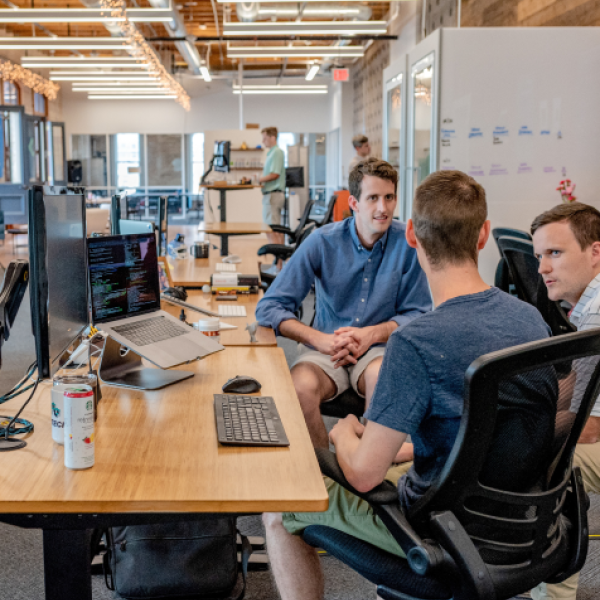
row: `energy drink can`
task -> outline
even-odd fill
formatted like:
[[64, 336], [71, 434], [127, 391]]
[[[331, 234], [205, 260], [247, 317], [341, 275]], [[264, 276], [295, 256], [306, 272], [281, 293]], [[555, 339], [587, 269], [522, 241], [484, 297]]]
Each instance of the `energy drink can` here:
[[72, 469], [85, 469], [93, 466], [95, 461], [94, 424], [94, 395], [92, 387], [87, 385], [83, 385], [64, 390], [63, 400], [64, 406], [64, 462], [66, 467]]
[[59, 382], [55, 381], [51, 391], [51, 407], [52, 413], [51, 417], [52, 433], [52, 440], [59, 444], [64, 444], [64, 402], [63, 404], [64, 386]]

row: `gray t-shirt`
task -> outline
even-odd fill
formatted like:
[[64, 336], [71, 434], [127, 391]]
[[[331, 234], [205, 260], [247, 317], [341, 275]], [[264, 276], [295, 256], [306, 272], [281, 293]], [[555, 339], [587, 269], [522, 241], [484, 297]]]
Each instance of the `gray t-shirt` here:
[[[398, 484], [401, 505], [407, 509], [423, 495], [441, 471], [454, 444], [462, 415], [465, 371], [475, 359], [485, 354], [529, 342], [549, 337], [551, 331], [535, 308], [494, 288], [480, 293], [453, 298], [397, 330], [390, 336], [376, 388], [365, 417], [379, 424], [410, 435], [414, 446], [414, 465]], [[554, 435], [557, 389], [552, 382], [536, 381], [532, 393], [523, 396], [516, 388], [500, 395], [498, 419], [496, 429], [504, 432], [500, 442], [494, 442], [484, 470], [492, 474], [485, 483], [515, 490], [535, 478], [545, 452]], [[518, 454], [519, 472], [513, 460]]]

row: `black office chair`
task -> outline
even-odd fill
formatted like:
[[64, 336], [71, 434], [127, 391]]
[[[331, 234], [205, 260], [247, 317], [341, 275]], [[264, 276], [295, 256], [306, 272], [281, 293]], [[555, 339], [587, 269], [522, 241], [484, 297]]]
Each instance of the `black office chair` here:
[[332, 222], [333, 216], [333, 212], [337, 198], [337, 194], [333, 194], [330, 200], [326, 211], [323, 217], [319, 222], [313, 219], [309, 219], [317, 225], [317, 227], [321, 227], [328, 224]]
[[[600, 335], [592, 330], [547, 339], [485, 355], [473, 362], [465, 375], [464, 407], [458, 436], [443, 471], [424, 496], [405, 514], [400, 510], [396, 487], [387, 481], [366, 493], [359, 493], [347, 482], [333, 454], [326, 450], [316, 450], [322, 472], [371, 504], [375, 513], [388, 528], [407, 556], [402, 559], [335, 529], [320, 525], [311, 525], [304, 530], [303, 539], [312, 546], [322, 548], [377, 585], [377, 595], [385, 600], [504, 600], [529, 590], [541, 582], [558, 583], [580, 570], [586, 559], [588, 544], [587, 501], [579, 468], [571, 469], [575, 446], [600, 390], [600, 364], [595, 368], [578, 411], [569, 428], [560, 428], [543, 462], [538, 461], [540, 477], [525, 489], [495, 489], [483, 484], [495, 471], [486, 468], [488, 452], [498, 452], [493, 442], [506, 434], [511, 438], [513, 426], [502, 426], [510, 412], [497, 408], [507, 395], [517, 404], [520, 394], [540, 394], [542, 388], [557, 390], [557, 371], [584, 356], [600, 357]], [[519, 461], [521, 449], [507, 445], [512, 451], [505, 456], [516, 471], [532, 467], [529, 461]], [[571, 396], [573, 386], [560, 386], [559, 396]], [[559, 404], [569, 403], [569, 398], [555, 398]]]
[[274, 272], [274, 267], [279, 260], [287, 261], [295, 251], [308, 236], [315, 230], [316, 226], [313, 222], [303, 226], [303, 230], [297, 234], [296, 242], [292, 245], [274, 244], [267, 244], [260, 247], [257, 253], [260, 256], [273, 255], [274, 259], [272, 265], [267, 265], [264, 263], [259, 263], [259, 271], [261, 287], [266, 290], [273, 282], [278, 274]]
[[547, 290], [542, 277], [538, 272], [539, 263], [534, 254], [532, 242], [528, 240], [501, 236], [497, 241], [503, 257], [507, 264], [514, 287], [518, 298], [536, 307], [550, 327], [554, 336], [576, 331], [575, 327], [569, 320], [559, 302], [552, 301], [548, 298]]
[[299, 220], [298, 226], [293, 230], [285, 226], [273, 224], [269, 225], [273, 232], [278, 233], [282, 233], [288, 236], [289, 244], [296, 244], [305, 227], [309, 222], [309, 218], [310, 212], [315, 202], [309, 199]]
[[508, 228], [494, 228], [491, 232], [500, 253], [500, 259], [496, 269], [494, 285], [507, 293], [513, 293], [514, 289], [507, 263], [503, 256], [498, 243], [498, 238], [507, 236], [509, 237], [518, 238], [531, 241], [532, 237], [528, 232], [516, 229]]

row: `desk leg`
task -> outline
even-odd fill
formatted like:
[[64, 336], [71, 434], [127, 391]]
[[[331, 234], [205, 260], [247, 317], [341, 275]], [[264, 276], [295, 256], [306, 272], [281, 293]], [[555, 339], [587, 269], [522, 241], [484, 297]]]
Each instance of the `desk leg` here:
[[219, 190], [220, 196], [220, 221], [222, 222], [226, 222], [226, 190]]
[[91, 573], [91, 530], [52, 530], [48, 529], [43, 531], [44, 567], [45, 589], [45, 600], [92, 600]]
[[220, 251], [221, 256], [226, 256], [229, 254], [228, 247], [228, 235], [222, 234], [221, 237], [221, 253]]

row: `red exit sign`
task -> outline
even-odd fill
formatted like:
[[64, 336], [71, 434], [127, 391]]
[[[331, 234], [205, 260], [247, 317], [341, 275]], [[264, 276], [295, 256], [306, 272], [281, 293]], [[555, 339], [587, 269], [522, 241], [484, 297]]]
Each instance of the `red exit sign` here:
[[345, 82], [349, 81], [349, 69], [343, 68], [345, 69], [334, 69], [333, 72], [333, 77], [334, 81], [338, 81]]

